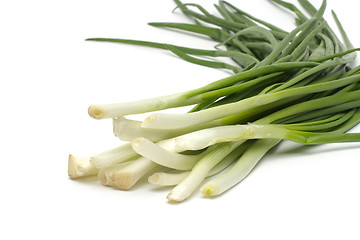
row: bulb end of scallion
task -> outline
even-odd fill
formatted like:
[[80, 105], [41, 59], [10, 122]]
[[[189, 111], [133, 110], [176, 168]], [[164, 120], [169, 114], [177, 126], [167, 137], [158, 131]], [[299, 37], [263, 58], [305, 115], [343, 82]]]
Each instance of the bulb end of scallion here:
[[114, 186], [113, 181], [111, 176], [112, 175], [107, 172], [107, 168], [103, 168], [105, 169], [101, 169], [98, 174], [98, 178], [100, 181], [102, 185], [107, 186]]
[[114, 179], [113, 177], [114, 182], [113, 182], [115, 187], [121, 190], [129, 190], [137, 181], [136, 175], [135, 173], [130, 171], [131, 172], [121, 172], [117, 174], [114, 175]]
[[70, 154], [68, 158], [68, 173], [69, 177], [73, 179], [78, 177], [77, 170], [77, 164], [76, 160], [75, 160], [73, 155]]
[[83, 158], [73, 156], [71, 153], [68, 158], [68, 174], [71, 179], [80, 178], [78, 177], [92, 176], [97, 174], [99, 170], [92, 165], [91, 165], [90, 161], [90, 157], [81, 157]]

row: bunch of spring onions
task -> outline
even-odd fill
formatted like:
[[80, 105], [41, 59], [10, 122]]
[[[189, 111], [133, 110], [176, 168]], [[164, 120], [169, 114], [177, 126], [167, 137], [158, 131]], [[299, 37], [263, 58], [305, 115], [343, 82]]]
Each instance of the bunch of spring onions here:
[[[146, 177], [151, 184], [174, 187], [168, 195], [168, 201], [180, 202], [186, 199], [198, 188], [204, 195], [217, 196], [242, 181], [269, 150], [284, 140], [305, 144], [321, 144], [360, 141], [360, 134], [346, 133], [360, 122], [360, 66], [351, 68], [357, 49], [353, 47], [337, 17], [333, 11], [333, 15], [341, 34], [341, 38], [335, 34], [323, 17], [326, 7], [326, 1], [317, 9], [307, 0], [298, 0], [304, 11], [292, 4], [281, 0], [271, 0], [296, 15], [296, 25], [292, 31], [288, 32], [243, 11], [228, 2], [222, 0], [215, 6], [218, 13], [212, 14], [200, 5], [175, 1], [178, 10], [193, 20], [193, 24], [163, 22], [149, 24], [153, 26], [180, 30], [206, 36], [217, 43], [213, 50], [191, 48], [163, 43], [124, 39], [92, 38], [88, 40], [147, 46], [169, 51], [186, 61], [207, 67], [232, 70], [234, 74], [199, 88], [166, 96], [126, 103], [99, 105], [91, 105], [88, 110], [90, 116], [96, 119], [112, 118], [114, 134], [121, 140], [129, 142], [116, 148], [88, 157], [79, 158], [69, 155], [69, 174], [71, 178], [86, 176], [97, 175], [102, 184], [124, 190], [129, 189], [140, 179]], [[155, 111], [190, 105], [194, 106], [188, 113], [179, 114], [158, 113]], [[142, 121], [130, 120], [126, 115], [154, 112]], [[220, 61], [217, 57], [227, 57], [232, 60], [233, 64]], [[210, 181], [204, 181], [208, 176], [213, 176]]]

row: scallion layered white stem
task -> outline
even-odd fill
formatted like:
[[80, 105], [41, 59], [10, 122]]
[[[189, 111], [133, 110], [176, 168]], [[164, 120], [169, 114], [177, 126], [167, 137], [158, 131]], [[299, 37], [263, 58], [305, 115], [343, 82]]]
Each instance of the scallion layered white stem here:
[[169, 131], [164, 130], [150, 129], [146, 129], [141, 127], [141, 121], [131, 120], [127, 119], [123, 117], [118, 117], [120, 118], [113, 119], [113, 127], [114, 135], [120, 139], [120, 140], [127, 141], [132, 141], [137, 138], [139, 137], [143, 137], [149, 139], [149, 140], [154, 142], [171, 137], [174, 137], [169, 134]]
[[190, 174], [190, 171], [185, 171], [181, 172], [159, 172], [155, 173], [148, 178], [148, 180], [151, 184], [159, 186], [171, 186], [179, 184], [182, 181]]
[[188, 133], [194, 131], [206, 128], [212, 127], [219, 126], [219, 121], [213, 121], [206, 124], [203, 124], [187, 128], [167, 130], [161, 129], [157, 129], [145, 128], [141, 127], [141, 121], [127, 119], [123, 117], [118, 117], [120, 118], [113, 119], [113, 127], [114, 135], [120, 139], [124, 141], [132, 141], [139, 137], [143, 137], [153, 142], [156, 142], [161, 140], [170, 138]]
[[131, 188], [135, 183], [145, 175], [159, 167], [159, 165], [143, 157], [140, 157], [140, 158], [133, 161], [126, 166], [117, 171], [112, 174], [112, 182], [115, 187], [121, 190], [127, 190]]
[[220, 194], [227, 190], [241, 181], [247, 176], [256, 165], [259, 161], [269, 150], [281, 141], [277, 139], [262, 139], [256, 141], [242, 156], [229, 170], [215, 178], [211, 180], [202, 187], [200, 191], [205, 195], [210, 196], [215, 196]]
[[[176, 185], [182, 182], [191, 172], [192, 171], [185, 171], [181, 172], [159, 172], [155, 173], [148, 178], [148, 181], [152, 184], [160, 186], [169, 186]], [[213, 176], [214, 175], [222, 171], [237, 159], [246, 149], [248, 145], [247, 144], [243, 144], [234, 150], [229, 154], [213, 168], [211, 170], [208, 174], [207, 177]]]
[[291, 134], [292, 140], [297, 140], [295, 136], [302, 140], [306, 138], [300, 135], [292, 134], [293, 132], [288, 130], [280, 125], [270, 124], [261, 125], [255, 124], [249, 124], [247, 125], [239, 125], [223, 126], [205, 129], [197, 131], [183, 135], [170, 139], [165, 140], [166, 148], [168, 150], [176, 152], [180, 152], [188, 150], [197, 150], [202, 149], [214, 144], [222, 142], [232, 142], [241, 140], [246, 139], [259, 139], [266, 138], [287, 139]]
[[101, 183], [106, 186], [114, 186], [114, 174], [124, 167], [131, 162], [127, 162], [125, 163], [115, 164], [109, 167], [100, 169], [98, 175], [98, 177]]
[[206, 155], [202, 157], [199, 161], [193, 168], [190, 174], [179, 184], [171, 191], [167, 197], [169, 201], [178, 202], [183, 201], [190, 196], [193, 192], [201, 183], [207, 176], [213, 167], [226, 157], [230, 152], [243, 143], [244, 142], [240, 141], [235, 143], [224, 143], [215, 145], [210, 148]]
[[90, 157], [76, 157], [70, 154], [68, 160], [68, 175], [73, 179], [81, 177], [90, 176], [96, 175], [97, 174], [99, 170], [93, 166], [90, 162]]
[[154, 98], [137, 101], [124, 103], [110, 104], [94, 104], [89, 106], [88, 111], [89, 115], [95, 119], [114, 118], [133, 114], [137, 114], [177, 107], [182, 106], [190, 105], [196, 102], [189, 102], [185, 100], [183, 94], [174, 94], [171, 95]]
[[127, 143], [120, 146], [101, 153], [92, 156], [90, 160], [91, 164], [97, 168], [105, 168], [110, 166], [114, 164], [120, 163], [128, 160], [132, 158], [137, 156], [138, 154], [135, 152], [133, 150], [130, 143]]
[[193, 155], [189, 155], [181, 154], [169, 151], [160, 144], [161, 143], [156, 144], [144, 138], [137, 138], [132, 145], [134, 151], [146, 158], [160, 165], [170, 168], [180, 170], [190, 170], [196, 163], [205, 153], [205, 152], [199, 154]]

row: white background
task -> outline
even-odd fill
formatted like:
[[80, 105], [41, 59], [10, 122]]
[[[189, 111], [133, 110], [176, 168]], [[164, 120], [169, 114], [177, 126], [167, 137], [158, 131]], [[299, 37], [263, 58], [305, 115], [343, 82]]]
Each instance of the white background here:
[[[87, 37], [112, 37], [150, 40], [200, 48], [212, 48], [215, 44], [208, 40], [148, 26], [146, 22], [155, 21], [188, 22], [178, 11], [171, 13], [175, 5], [171, 0], [145, 1], [137, 0], [127, 1], [103, 0], [21, 1], [2, 1], [0, 5], [1, 36], [0, 40], [1, 118], [1, 170], [0, 239], [139, 239], [143, 238], [174, 239], [360, 239], [360, 177], [359, 144], [333, 144], [325, 146], [305, 147], [290, 143], [284, 143], [261, 162], [244, 181], [218, 198], [211, 199], [202, 197], [198, 191], [188, 200], [180, 204], [171, 204], [166, 201], [166, 195], [172, 189], [154, 187], [144, 181], [128, 192], [101, 186], [94, 177], [76, 181], [70, 180], [67, 175], [67, 158], [69, 153], [79, 156], [102, 151], [118, 145], [119, 141], [113, 136], [111, 120], [92, 120], [87, 114], [87, 106], [93, 103], [108, 103], [128, 101], [169, 94], [198, 87], [228, 75], [229, 72], [193, 65], [182, 61], [170, 54], [160, 50], [113, 44], [85, 42]], [[254, 15], [290, 30], [294, 24], [292, 15], [264, 0], [230, 1]], [[330, 16], [330, 9], [335, 9], [355, 46], [360, 47], [360, 34], [358, 26], [358, 9], [352, 0], [329, 0], [326, 16], [332, 26], [333, 22]], [[214, 13], [213, 1], [206, 1], [203, 5]], [[320, 0], [312, 0], [316, 6], [320, 6]], [[352, 131], [360, 131], [359, 126]]]

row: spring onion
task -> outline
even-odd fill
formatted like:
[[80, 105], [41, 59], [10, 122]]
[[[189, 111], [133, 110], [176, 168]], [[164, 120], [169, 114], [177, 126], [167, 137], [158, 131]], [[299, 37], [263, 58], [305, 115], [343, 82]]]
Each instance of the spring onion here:
[[[295, 14], [296, 27], [289, 32], [245, 12], [228, 2], [221, 0], [215, 7], [217, 13], [213, 14], [198, 4], [190, 3], [183, 3], [179, 0], [174, 0], [176, 9], [192, 20], [193, 24], [189, 23], [153, 22], [148, 25], [161, 28], [175, 29], [208, 37], [214, 43], [214, 49], [200, 49], [170, 44], [139, 40], [111, 38], [90, 38], [86, 41], [106, 42], [150, 47], [170, 52], [184, 61], [206, 67], [230, 70], [231, 75], [198, 88], [178, 93], [133, 102], [89, 105], [88, 112], [91, 117], [97, 119], [113, 118], [113, 131], [115, 136], [128, 143], [116, 148], [88, 157], [81, 158], [69, 157], [69, 177], [74, 178], [85, 176], [97, 175], [102, 184], [124, 190], [130, 189], [141, 179], [148, 177], [150, 183], [161, 186], [174, 186], [167, 197], [169, 201], [180, 202], [186, 199], [199, 188], [202, 194], [209, 196], [218, 196], [242, 181], [268, 152], [282, 141], [291, 141], [306, 145], [354, 142], [360, 142], [360, 133], [347, 133], [360, 122], [360, 66], [353, 67], [358, 48], [354, 48], [337, 15], [332, 11], [332, 15], [339, 30], [342, 40], [334, 32], [324, 18], [327, 2], [324, 0], [318, 10], [307, 0], [297, 0], [305, 12], [293, 4], [282, 0], [271, 0], [276, 4]], [[192, 105], [193, 109], [186, 113], [170, 114], [156, 111]], [[148, 113], [152, 112], [142, 121], [128, 119], [128, 115]], [[225, 57], [230, 59], [231, 63], [220, 60]], [[211, 175], [211, 180], [205, 181]]]

